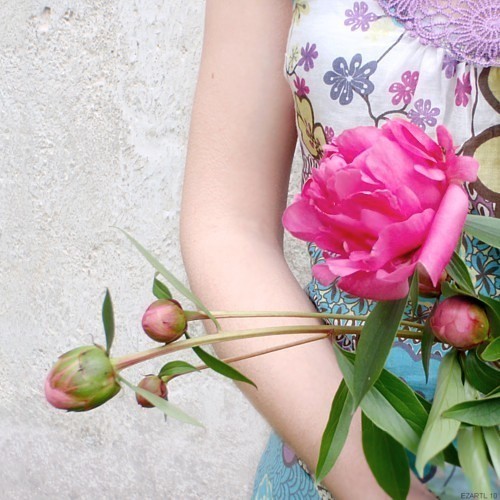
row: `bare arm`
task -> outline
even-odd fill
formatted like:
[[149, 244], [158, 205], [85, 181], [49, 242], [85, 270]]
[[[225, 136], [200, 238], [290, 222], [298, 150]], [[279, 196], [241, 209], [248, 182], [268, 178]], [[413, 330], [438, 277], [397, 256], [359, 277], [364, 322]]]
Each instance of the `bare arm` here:
[[[314, 311], [314, 307], [290, 271], [283, 256], [281, 216], [285, 207], [291, 163], [296, 140], [292, 96], [282, 72], [287, 34], [291, 19], [291, 0], [257, 0], [250, 2], [219, 0], [207, 0], [204, 48], [192, 119], [181, 215], [181, 237], [182, 251], [191, 286], [211, 310], [291, 310]], [[258, 391], [247, 385], [241, 387], [254, 405], [280, 435], [314, 471], [322, 433], [326, 424], [332, 399], [341, 379], [330, 341], [324, 339], [302, 346], [241, 362], [236, 366], [259, 386]], [[369, 490], [372, 499], [387, 497], [374, 480], [362, 454], [359, 418], [355, 418], [346, 445], [338, 462], [324, 483], [336, 498], [363, 498]], [[221, 357], [235, 356], [299, 339], [294, 335], [246, 340], [218, 345], [217, 352]], [[223, 321], [224, 329], [240, 329], [283, 324], [305, 324], [305, 320], [240, 319]]]

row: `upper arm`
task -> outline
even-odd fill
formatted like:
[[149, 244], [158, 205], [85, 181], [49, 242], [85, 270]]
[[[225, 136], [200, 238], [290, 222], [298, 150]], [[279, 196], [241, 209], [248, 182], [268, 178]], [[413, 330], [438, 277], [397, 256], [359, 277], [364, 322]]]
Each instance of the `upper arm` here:
[[207, 0], [203, 51], [192, 117], [184, 184], [181, 224], [182, 233], [195, 233], [208, 227], [215, 230], [229, 224], [242, 228], [257, 229], [261, 234], [281, 237], [281, 217], [286, 201], [291, 162], [296, 141], [292, 95], [283, 74], [283, 69], [287, 36], [292, 14], [291, 0], [254, 0], [249, 2], [238, 0]]

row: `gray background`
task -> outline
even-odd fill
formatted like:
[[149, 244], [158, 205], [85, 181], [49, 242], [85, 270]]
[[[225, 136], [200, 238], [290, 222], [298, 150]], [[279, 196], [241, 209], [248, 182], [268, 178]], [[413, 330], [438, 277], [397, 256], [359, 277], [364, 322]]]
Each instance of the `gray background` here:
[[[106, 405], [90, 413], [66, 414], [51, 408], [43, 398], [43, 380], [56, 356], [81, 344], [103, 343], [100, 310], [105, 288], [110, 287], [115, 306], [117, 333], [113, 354], [120, 355], [152, 346], [139, 327], [142, 313], [152, 299], [150, 291], [153, 270], [111, 225], [127, 229], [185, 281], [177, 235], [181, 187], [191, 105], [201, 48], [204, 4], [201, 0], [2, 0], [0, 7], [0, 355], [0, 463], [0, 497], [9, 499], [118, 498], [228, 499], [249, 497], [255, 469], [269, 431], [264, 421], [230, 382], [208, 373], [185, 376], [170, 385], [170, 399], [206, 424], [206, 431], [172, 421], [165, 423], [160, 412], [138, 408], [128, 390]], [[287, 241], [287, 256], [302, 283], [307, 279], [306, 251], [301, 243]], [[162, 365], [159, 361], [124, 372], [133, 382]], [[290, 192], [298, 190], [298, 164]]]

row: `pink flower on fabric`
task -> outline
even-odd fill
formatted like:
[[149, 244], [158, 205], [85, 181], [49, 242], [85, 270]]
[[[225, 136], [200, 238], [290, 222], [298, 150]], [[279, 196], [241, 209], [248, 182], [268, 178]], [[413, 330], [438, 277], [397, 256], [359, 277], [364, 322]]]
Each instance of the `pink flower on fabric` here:
[[467, 106], [469, 101], [469, 97], [472, 92], [472, 88], [470, 80], [470, 71], [463, 74], [463, 79], [457, 78], [456, 86], [455, 91], [455, 104], [458, 106]]
[[410, 103], [414, 95], [418, 81], [419, 77], [419, 71], [410, 72], [412, 71], [405, 71], [401, 77], [401, 82], [396, 82], [391, 84], [388, 91], [395, 94], [392, 99], [392, 103], [397, 106], [402, 100], [405, 105]]
[[296, 92], [297, 96], [302, 97], [306, 96], [309, 92], [310, 90], [308, 86], [306, 84], [305, 79], [302, 78], [298, 76], [297, 75], [294, 81], [294, 84], [296, 88]]
[[325, 286], [336, 280], [341, 289], [356, 296], [376, 300], [393, 300], [405, 297], [409, 290], [409, 279], [418, 266], [427, 272], [435, 287], [451, 257], [461, 233], [468, 210], [468, 198], [462, 185], [464, 181], [472, 182], [477, 178], [478, 162], [471, 157], [457, 156], [450, 134], [442, 125], [437, 128], [437, 143], [415, 125], [401, 120], [393, 120], [385, 123], [381, 129], [374, 127], [359, 127], [345, 131], [337, 137], [335, 143], [338, 148], [327, 148], [318, 168], [313, 170], [311, 176], [283, 216], [283, 225], [293, 235], [303, 240], [315, 243], [323, 252], [324, 262], [313, 266], [313, 274]]
[[325, 129], [325, 136], [327, 143], [327, 144], [331, 144], [334, 142], [335, 134], [333, 127], [325, 126], [324, 131]]

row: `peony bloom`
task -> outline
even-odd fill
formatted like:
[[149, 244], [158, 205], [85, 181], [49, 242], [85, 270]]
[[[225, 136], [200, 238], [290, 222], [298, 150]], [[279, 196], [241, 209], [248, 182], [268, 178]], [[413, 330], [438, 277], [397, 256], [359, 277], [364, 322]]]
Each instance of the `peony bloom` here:
[[[163, 399], [167, 399], [167, 387], [165, 382], [159, 377], [155, 375], [147, 375], [139, 382], [138, 387], [148, 391], [157, 396]], [[145, 408], [151, 408], [155, 406], [140, 394], [136, 394], [136, 400], [139, 405]]]
[[159, 299], [151, 304], [143, 315], [142, 322], [143, 329], [150, 338], [156, 341], [166, 343], [172, 342], [178, 339], [187, 330], [187, 321], [184, 312], [180, 303], [172, 299]]
[[489, 337], [489, 322], [486, 314], [482, 306], [475, 300], [471, 298], [462, 296], [455, 296], [446, 299], [438, 305], [430, 319], [430, 326], [435, 336], [442, 341], [447, 343], [459, 349], [470, 349], [483, 342]]
[[76, 348], [60, 356], [46, 378], [45, 387], [45, 395], [48, 402], [54, 407], [71, 411], [86, 411], [97, 407], [109, 400], [120, 391], [120, 386], [116, 380], [114, 368], [105, 351], [99, 346], [93, 345]]
[[376, 300], [393, 300], [405, 297], [409, 290], [409, 278], [418, 266], [429, 275], [433, 286], [437, 285], [459, 239], [468, 210], [468, 198], [462, 185], [464, 181], [472, 182], [477, 178], [478, 162], [472, 158], [457, 156], [449, 132], [443, 126], [437, 127], [437, 143], [416, 126], [401, 120], [393, 120], [385, 123], [381, 129], [374, 127], [359, 127], [345, 131], [334, 141], [339, 150], [329, 149], [304, 186], [302, 191], [284, 213], [283, 226], [297, 238], [314, 243], [322, 250], [325, 262], [313, 266], [313, 274], [325, 286], [336, 280], [339, 288], [356, 296]]

